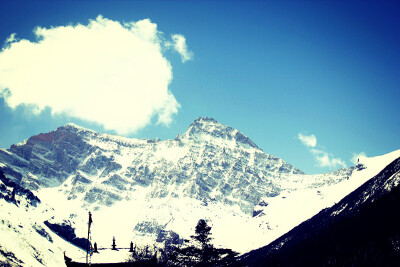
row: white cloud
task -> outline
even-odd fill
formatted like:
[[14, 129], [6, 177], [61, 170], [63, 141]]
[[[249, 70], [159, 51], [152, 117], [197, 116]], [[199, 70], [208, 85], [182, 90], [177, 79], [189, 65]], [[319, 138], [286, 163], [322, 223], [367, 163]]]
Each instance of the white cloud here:
[[315, 159], [319, 165], [320, 167], [324, 167], [335, 168], [340, 167], [338, 166], [345, 168], [347, 167], [345, 162], [341, 159], [340, 158], [336, 158], [331, 154], [325, 151], [320, 150], [316, 149], [311, 149], [310, 152], [314, 155]]
[[167, 46], [172, 46], [181, 56], [182, 63], [192, 59], [193, 58], [193, 54], [192, 52], [188, 50], [185, 37], [183, 35], [179, 34], [173, 34], [171, 37], [171, 38], [173, 42], [168, 44]]
[[[180, 105], [168, 87], [172, 80], [172, 68], [169, 62], [162, 54], [162, 49], [168, 41], [163, 41], [155, 23], [147, 19], [124, 24], [99, 16], [94, 20], [90, 20], [87, 26], [81, 24], [48, 28], [37, 27], [34, 32], [38, 41], [34, 42], [25, 39], [17, 40], [12, 33], [0, 53], [0, 94], [11, 108], [15, 108], [19, 105], [34, 107], [33, 111], [39, 113], [47, 107], [51, 108], [52, 114], [62, 113], [85, 120], [98, 123], [121, 134], [131, 133], [149, 124], [155, 115], [158, 119], [158, 123], [168, 125], [172, 120], [172, 116], [178, 112]], [[182, 35], [173, 35], [174, 46], [182, 57], [182, 62], [190, 59], [185, 40]]]
[[303, 145], [304, 145], [310, 148], [309, 149], [310, 153], [312, 153], [318, 165], [318, 166], [323, 167], [335, 168], [340, 167], [347, 167], [345, 162], [341, 159], [339, 158], [335, 158], [332, 154], [325, 151], [321, 149], [316, 149], [317, 143], [317, 139], [315, 135], [314, 134], [308, 135], [304, 135], [300, 133], [299, 132], [297, 138], [301, 141]]
[[298, 138], [305, 146], [310, 147], [315, 147], [317, 143], [317, 139], [316, 139], [315, 135], [312, 134], [308, 136], [300, 133], [298, 133]]
[[365, 152], [361, 152], [357, 154], [355, 153], [353, 153], [353, 158], [352, 156], [351, 162], [355, 165], [357, 164], [359, 159], [362, 160], [362, 159], [367, 157]]

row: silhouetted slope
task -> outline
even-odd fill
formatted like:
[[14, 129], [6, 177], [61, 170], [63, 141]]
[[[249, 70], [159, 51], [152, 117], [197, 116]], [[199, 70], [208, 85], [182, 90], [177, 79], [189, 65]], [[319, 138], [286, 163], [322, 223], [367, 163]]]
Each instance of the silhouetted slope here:
[[332, 207], [324, 210], [312, 218], [306, 221], [267, 246], [250, 252], [240, 257], [240, 261], [246, 265], [253, 266], [400, 266], [400, 218], [399, 214], [400, 200], [400, 157], [390, 164], [377, 175]]

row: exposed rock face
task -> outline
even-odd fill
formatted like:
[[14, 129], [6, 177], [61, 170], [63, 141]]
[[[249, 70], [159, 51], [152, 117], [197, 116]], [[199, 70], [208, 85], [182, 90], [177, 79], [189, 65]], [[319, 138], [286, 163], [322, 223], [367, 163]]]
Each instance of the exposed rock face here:
[[5, 168], [4, 172], [26, 187], [33, 189], [37, 189], [40, 187], [47, 187], [58, 186], [77, 170], [78, 166], [87, 153], [90, 151], [90, 146], [78, 135], [73, 131], [73, 127], [67, 126], [58, 128], [56, 131], [31, 137], [25, 142], [20, 145], [13, 145], [7, 150], [0, 150], [0, 157], [2, 162], [7, 164], [9, 168]]
[[36, 206], [39, 202], [40, 204], [40, 199], [36, 196], [29, 190], [25, 188], [24, 188], [12, 181], [5, 177], [4, 173], [0, 170], [0, 198], [17, 205], [21, 203], [21, 199], [29, 205]]
[[[81, 238], [77, 237], [73, 228], [66, 222], [61, 223], [63, 224], [50, 223], [49, 221], [45, 221], [44, 224], [51, 230], [59, 236], [63, 238], [67, 241], [72, 243], [84, 250], [88, 249], [87, 248], [87, 239], [85, 238]], [[48, 235], [49, 237], [48, 233], [44, 232], [47, 238]], [[43, 235], [43, 229], [39, 234]]]

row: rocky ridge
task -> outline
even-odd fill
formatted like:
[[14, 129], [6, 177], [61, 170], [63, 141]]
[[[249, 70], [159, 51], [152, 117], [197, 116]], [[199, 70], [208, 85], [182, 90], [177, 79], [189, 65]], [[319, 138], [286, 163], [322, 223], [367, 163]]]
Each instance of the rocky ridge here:
[[37, 135], [20, 144], [12, 145], [10, 149], [0, 151], [0, 160], [3, 164], [2, 170], [18, 183], [34, 191], [40, 188], [63, 186], [68, 198], [74, 199], [83, 194], [85, 203], [109, 206], [116, 202], [129, 197], [128, 191], [136, 186], [153, 187], [148, 196], [161, 198], [170, 195], [175, 197], [186, 196], [193, 198], [220, 201], [229, 204], [239, 204], [245, 212], [250, 213], [261, 197], [278, 195], [282, 188], [282, 184], [287, 182], [289, 175], [295, 182], [300, 183], [305, 180], [302, 172], [281, 159], [263, 152], [254, 142], [237, 130], [222, 124], [211, 118], [199, 118], [192, 123], [183, 135], [179, 135], [173, 140], [160, 140], [127, 138], [98, 133], [72, 124], [68, 124], [52, 132]]

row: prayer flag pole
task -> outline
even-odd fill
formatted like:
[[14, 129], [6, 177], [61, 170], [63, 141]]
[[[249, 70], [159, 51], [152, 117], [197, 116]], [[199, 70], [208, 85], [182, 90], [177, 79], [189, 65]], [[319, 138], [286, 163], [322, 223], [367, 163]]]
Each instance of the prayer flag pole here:
[[90, 211], [89, 212], [89, 216], [88, 227], [88, 231], [87, 246], [86, 262], [87, 266], [89, 264], [88, 261], [88, 257], [90, 246], [90, 230], [92, 222], [92, 215]]

